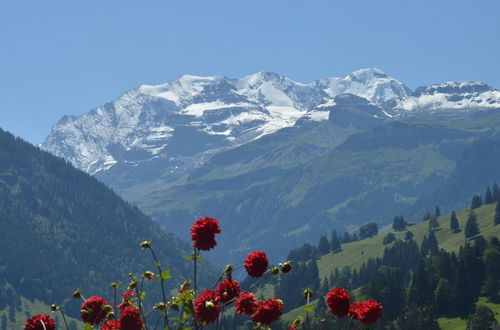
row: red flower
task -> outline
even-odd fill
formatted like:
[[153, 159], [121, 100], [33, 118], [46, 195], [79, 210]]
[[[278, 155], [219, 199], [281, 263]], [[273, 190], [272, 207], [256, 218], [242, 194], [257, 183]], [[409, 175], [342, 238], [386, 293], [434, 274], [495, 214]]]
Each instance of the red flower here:
[[92, 296], [85, 301], [81, 306], [81, 317], [84, 322], [96, 325], [102, 322], [107, 314], [101, 307], [108, 304], [102, 297]]
[[211, 249], [217, 244], [215, 240], [215, 234], [221, 233], [221, 230], [219, 226], [219, 222], [215, 218], [205, 217], [201, 217], [195, 221], [191, 229], [191, 240], [194, 241], [193, 244], [197, 249], [206, 251]]
[[240, 292], [240, 286], [237, 281], [229, 280], [225, 280], [219, 284], [216, 290], [216, 293], [218, 297], [219, 297], [221, 302], [225, 304], [238, 296]]
[[346, 316], [349, 312], [350, 302], [350, 297], [348, 293], [345, 289], [341, 288], [336, 288], [329, 291], [327, 295], [325, 300], [329, 310], [332, 314], [339, 318]]
[[215, 291], [211, 290], [204, 290], [194, 301], [194, 306], [195, 318], [200, 321], [204, 322], [208, 324], [214, 321], [218, 318], [220, 311], [220, 305], [219, 300]]
[[26, 320], [24, 328], [26, 330], [55, 330], [56, 324], [55, 322], [49, 315], [45, 314], [37, 314]]
[[244, 265], [249, 276], [258, 278], [262, 276], [266, 270], [269, 262], [267, 257], [265, 253], [261, 251], [255, 251], [250, 253], [249, 253], [247, 257], [244, 262]]
[[372, 299], [362, 302], [358, 302], [353, 305], [351, 305], [349, 310], [349, 314], [353, 319], [358, 320], [365, 325], [369, 325], [374, 323], [380, 319], [383, 315], [383, 306], [379, 303]]
[[122, 309], [120, 316], [119, 325], [121, 325], [120, 330], [139, 330], [143, 329], [144, 325], [141, 317], [139, 312], [135, 307], [131, 306], [126, 306], [126, 307]]
[[243, 314], [243, 313], [249, 316], [253, 314], [257, 304], [256, 298], [254, 296], [251, 292], [244, 291], [239, 294], [238, 298], [235, 303], [236, 308], [236, 312], [239, 314]]
[[256, 307], [255, 312], [252, 316], [252, 321], [256, 323], [260, 323], [264, 324], [269, 325], [273, 322], [279, 319], [279, 318], [283, 313], [284, 307], [283, 303], [280, 299], [272, 298], [264, 301], [259, 302]]
[[118, 321], [111, 320], [106, 322], [101, 326], [101, 330], [120, 330], [121, 326], [120, 327], [120, 322]]
[[135, 295], [134, 290], [129, 290], [125, 292], [124, 292], [121, 294], [123, 298], [122, 303], [117, 306], [115, 307], [122, 310], [124, 307], [131, 306], [131, 298]]

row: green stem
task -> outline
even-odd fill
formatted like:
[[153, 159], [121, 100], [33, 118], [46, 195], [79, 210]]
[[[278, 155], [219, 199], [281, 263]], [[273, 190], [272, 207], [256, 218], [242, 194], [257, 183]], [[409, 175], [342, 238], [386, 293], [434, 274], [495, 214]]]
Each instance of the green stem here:
[[[162, 294], [163, 302], [165, 305], [167, 304], [166, 297], [164, 284], [164, 280], [162, 275], [162, 271], [161, 264], [158, 259], [152, 247], [149, 248], [155, 261], [160, 275], [160, 279]], [[165, 329], [169, 323], [168, 316], [167, 312], [165, 311], [164, 315], [163, 328]]]
[[[197, 261], [198, 257], [197, 252], [197, 248], [195, 247], [193, 247], [193, 257], [194, 271], [193, 275], [194, 279], [193, 283], [194, 285], [194, 297], [196, 300], [197, 290]], [[195, 318], [195, 324], [194, 322], [195, 328], [196, 329], [198, 329], [198, 323]]]
[[65, 326], [66, 329], [69, 330], [69, 328], [66, 320], [65, 315], [63, 311], [62, 307], [60, 307], [60, 311], [64, 322]]

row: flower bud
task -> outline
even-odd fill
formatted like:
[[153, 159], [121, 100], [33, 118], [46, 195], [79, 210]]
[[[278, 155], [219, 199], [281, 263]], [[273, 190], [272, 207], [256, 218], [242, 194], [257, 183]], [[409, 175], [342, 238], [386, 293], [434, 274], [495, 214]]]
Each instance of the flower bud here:
[[288, 261], [282, 264], [280, 264], [280, 266], [282, 273], [287, 273], [291, 271], [292, 269], [292, 265], [291, 261]]
[[161, 303], [158, 303], [154, 305], [154, 309], [159, 310], [165, 310], [166, 308], [166, 304], [163, 302], [159, 302]]
[[309, 299], [313, 297], [313, 291], [309, 288], [308, 288], [303, 291], [303, 298], [305, 299]]
[[151, 248], [152, 242], [150, 241], [144, 241], [140, 243], [140, 247], [144, 249]]
[[73, 297], [73, 298], [77, 299], [81, 299], [82, 298], [80, 289], [79, 288], [75, 290], [72, 295]]
[[173, 301], [170, 304], [170, 308], [173, 310], [178, 311], [179, 309], [179, 304], [177, 302]]
[[118, 289], [118, 284], [116, 282], [112, 282], [111, 284], [110, 282], [110, 286], [116, 289], [117, 287]]
[[111, 312], [107, 313], [105, 320], [111, 320], [115, 318], [115, 314], [112, 310]]
[[138, 283], [138, 282], [134, 280], [130, 282], [128, 286], [129, 289], [132, 290], [136, 288]]
[[190, 280], [187, 280], [181, 284], [179, 291], [180, 294], [184, 293], [189, 289], [191, 282]]
[[279, 273], [279, 269], [277, 267], [273, 266], [271, 266], [270, 269], [272, 275], [278, 275]]
[[55, 312], [55, 311], [59, 310], [59, 307], [57, 305], [53, 304], [51, 306], [51, 311]]
[[146, 279], [151, 280], [154, 278], [154, 273], [150, 271], [145, 271], [143, 274], [143, 275]]

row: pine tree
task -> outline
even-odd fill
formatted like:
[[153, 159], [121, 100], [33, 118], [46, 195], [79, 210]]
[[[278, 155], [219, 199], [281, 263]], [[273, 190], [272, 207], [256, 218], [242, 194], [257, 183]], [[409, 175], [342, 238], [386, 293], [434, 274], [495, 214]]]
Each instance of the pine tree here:
[[414, 234], [410, 231], [408, 230], [405, 235], [405, 236], [404, 240], [407, 241], [412, 240], [414, 236]]
[[393, 234], [395, 233], [388, 233], [383, 239], [383, 244], [386, 245], [391, 243], [395, 241], [396, 239], [395, 235]]
[[440, 278], [438, 284], [434, 293], [434, 304], [436, 312], [440, 315], [445, 316], [450, 314], [449, 307], [453, 304], [452, 295], [451, 285], [449, 281], [445, 278]]
[[453, 211], [450, 217], [450, 230], [452, 230], [452, 232], [456, 233], [460, 231], [460, 229], [457, 217], [455, 211]]
[[378, 234], [378, 225], [374, 222], [370, 222], [372, 223], [368, 223], [361, 226], [359, 230], [359, 235], [361, 239], [369, 238]]
[[472, 198], [471, 205], [471, 210], [478, 208], [481, 206], [482, 206], [482, 199], [480, 195], [476, 194], [474, 194]]
[[495, 182], [492, 189], [493, 198], [496, 203], [499, 199], [499, 188], [496, 182]]
[[437, 206], [436, 206], [434, 215], [437, 217], [439, 217], [441, 215], [440, 208]]
[[406, 226], [406, 223], [403, 217], [404, 216], [395, 216], [393, 220], [392, 228], [396, 231], [401, 231], [405, 230]]
[[490, 326], [497, 324], [494, 313], [488, 306], [478, 305], [475, 310], [474, 314], [469, 317], [467, 321], [467, 326], [466, 330], [479, 330], [490, 329]]
[[348, 232], [344, 232], [344, 233], [342, 237], [342, 243], [345, 244], [351, 242], [352, 242], [352, 238], [350, 234]]
[[500, 274], [500, 248], [491, 244], [484, 252], [484, 259], [486, 275], [485, 281], [482, 289], [483, 295], [487, 297], [491, 302], [498, 303], [500, 302], [500, 276], [497, 275]]
[[477, 224], [477, 220], [474, 212], [472, 210], [469, 214], [469, 217], [466, 223], [464, 231], [465, 237], [466, 238], [470, 238], [474, 236], [479, 234], [479, 229]]
[[470, 281], [468, 277], [464, 262], [463, 260], [460, 260], [457, 268], [455, 274], [452, 287], [452, 294], [454, 305], [453, 305], [455, 314], [461, 317], [465, 317], [467, 315], [472, 312], [474, 305], [474, 300], [471, 294], [470, 289]]
[[439, 249], [438, 244], [434, 231], [430, 231], [429, 234], [429, 236], [427, 240], [428, 250], [429, 254], [434, 255], [438, 255]]
[[495, 209], [495, 213], [493, 221], [494, 225], [496, 225], [500, 224], [500, 202], [497, 202], [496, 205]]
[[330, 252], [330, 245], [326, 236], [322, 235], [321, 236], [318, 245], [318, 250], [320, 251], [321, 255], [324, 255]]
[[491, 204], [495, 202], [492, 192], [490, 188], [491, 187], [487, 187], [487, 189], [485, 193], [484, 203], [487, 204]]
[[331, 251], [335, 253], [341, 251], [341, 244], [338, 236], [336, 230], [333, 230], [331, 239], [330, 244]]
[[429, 220], [429, 226], [428, 230], [430, 231], [437, 230], [435, 229], [439, 228], [439, 223], [436, 216], [434, 215], [433, 214]]

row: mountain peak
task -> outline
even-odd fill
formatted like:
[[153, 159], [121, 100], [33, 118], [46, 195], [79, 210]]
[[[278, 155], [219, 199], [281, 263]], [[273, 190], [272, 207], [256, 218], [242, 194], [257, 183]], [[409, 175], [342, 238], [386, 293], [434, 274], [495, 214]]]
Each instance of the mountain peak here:
[[363, 69], [360, 69], [353, 72], [346, 76], [344, 79], [349, 80], [357, 81], [360, 82], [364, 82], [375, 79], [385, 78], [389, 78], [387, 74], [386, 74], [381, 70], [377, 68], [367, 68]]

